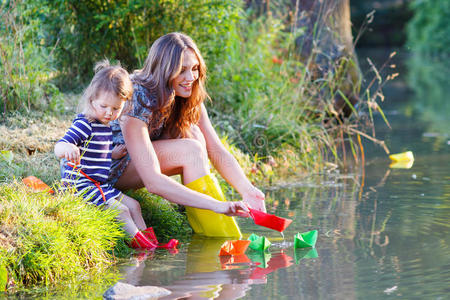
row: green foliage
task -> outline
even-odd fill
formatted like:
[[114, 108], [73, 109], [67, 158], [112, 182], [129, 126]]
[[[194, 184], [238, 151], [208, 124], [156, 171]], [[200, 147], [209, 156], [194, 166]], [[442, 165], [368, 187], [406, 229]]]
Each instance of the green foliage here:
[[110, 210], [102, 210], [86, 204], [83, 200], [69, 193], [52, 196], [46, 193], [32, 193], [23, 186], [16, 183], [5, 185], [0, 185], [0, 229], [2, 242], [0, 246], [1, 261], [5, 262], [10, 275], [17, 287], [34, 284], [52, 285], [56, 283], [78, 280], [82, 277], [92, 276], [106, 270], [114, 260], [111, 252], [115, 246], [117, 241], [124, 238], [124, 233], [120, 225], [115, 220], [117, 212]]
[[3, 261], [0, 260], [0, 291], [6, 290], [7, 285], [8, 281], [8, 272], [5, 265]]
[[144, 189], [134, 191], [130, 191], [126, 194], [140, 202], [143, 217], [148, 227], [153, 227], [159, 242], [166, 242], [171, 238], [175, 238], [184, 241], [192, 234], [192, 230], [187, 221], [187, 218], [184, 213], [180, 212], [177, 205], [173, 204], [162, 198], [153, 194], [149, 193]]
[[408, 39], [408, 45], [413, 48], [414, 52], [418, 52], [422, 54], [432, 55], [449, 53], [450, 37], [450, 24], [448, 21], [450, 17], [450, 4], [447, 0], [425, 1], [420, 1], [416, 0], [411, 2], [411, 7], [414, 12], [414, 16], [409, 23], [407, 27]]
[[36, 17], [41, 18], [45, 27], [45, 38], [47, 46], [58, 44], [55, 54], [57, 58], [58, 66], [63, 73], [64, 82], [71, 85], [86, 81], [92, 73], [92, 67], [95, 62], [106, 57], [119, 60], [129, 69], [141, 68], [153, 41], [164, 34], [175, 31], [188, 32], [201, 46], [206, 41], [213, 41], [212, 47], [201, 48], [208, 56], [215, 57], [219, 56], [227, 41], [223, 39], [231, 24], [237, 18], [239, 9], [238, 2], [229, 0], [225, 1], [201, 0], [165, 1], [149, 1], [145, 0], [123, 1], [105, 1], [99, 0], [93, 1], [77, 0], [55, 1], [46, 0], [35, 2], [33, 11]]
[[[229, 33], [230, 46], [226, 51], [227, 59], [213, 66], [209, 73], [210, 78], [208, 87], [213, 101], [210, 110], [212, 116], [219, 129], [227, 135], [233, 143], [245, 152], [263, 159], [270, 155], [278, 155], [281, 147], [293, 146], [303, 155], [304, 161], [299, 161], [295, 163], [303, 163], [305, 167], [314, 161], [319, 162], [320, 147], [325, 147], [328, 142], [327, 134], [320, 122], [324, 114], [319, 110], [317, 88], [313, 83], [308, 81], [305, 66], [289, 55], [289, 51], [293, 44], [294, 34], [284, 32], [285, 28], [279, 20], [262, 17], [251, 22], [244, 20]], [[295, 34], [303, 34], [301, 30]]]
[[17, 110], [29, 110], [38, 108], [42, 109], [59, 110], [62, 108], [62, 95], [56, 87], [49, 80], [54, 70], [52, 67], [52, 57], [51, 50], [43, 46], [43, 33], [38, 19], [30, 17], [30, 6], [26, 1], [20, 0], [1, 1], [0, 8], [0, 72], [2, 79], [0, 82], [0, 103], [2, 112]]
[[418, 100], [415, 109], [420, 115], [422, 119], [429, 121], [433, 124], [433, 130], [444, 133], [448, 133], [450, 125], [448, 121], [448, 112], [450, 109], [448, 98], [450, 91], [448, 80], [450, 73], [450, 62], [449, 58], [450, 38], [450, 24], [448, 21], [450, 17], [450, 2], [442, 0], [438, 1], [413, 1], [410, 6], [414, 11], [414, 15], [407, 27], [408, 31], [408, 45], [412, 53], [408, 63], [409, 68], [408, 77], [408, 83], [413, 89]]

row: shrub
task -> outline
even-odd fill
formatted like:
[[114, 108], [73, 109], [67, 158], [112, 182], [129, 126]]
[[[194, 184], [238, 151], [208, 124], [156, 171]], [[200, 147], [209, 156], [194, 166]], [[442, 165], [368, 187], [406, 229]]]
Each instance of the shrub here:
[[95, 62], [106, 57], [119, 60], [130, 70], [141, 67], [154, 40], [167, 33], [175, 31], [180, 31], [190, 34], [201, 46], [205, 41], [212, 40], [216, 43], [207, 44], [215, 46], [203, 49], [208, 56], [219, 56], [226, 43], [223, 38], [235, 18], [239, 9], [239, 2], [228, 0], [224, 1], [202, 0], [167, 1], [148, 1], [144, 0], [126, 1], [106, 1], [98, 0], [94, 1], [78, 0], [54, 1], [34, 1], [35, 17], [42, 19], [45, 25], [46, 41], [48, 45], [58, 44], [55, 54], [58, 62], [58, 68], [62, 71], [63, 83], [72, 88], [87, 80], [92, 73], [92, 67]]
[[43, 37], [44, 33], [40, 27], [40, 19], [30, 18], [31, 10], [30, 6], [26, 1], [20, 0], [2, 1], [0, 8], [0, 73], [3, 78], [0, 82], [0, 101], [1, 109], [4, 113], [8, 111], [19, 110], [43, 109], [58, 110], [62, 109], [62, 96], [58, 89], [49, 80], [54, 70], [52, 67], [52, 57], [51, 50], [43, 46]]

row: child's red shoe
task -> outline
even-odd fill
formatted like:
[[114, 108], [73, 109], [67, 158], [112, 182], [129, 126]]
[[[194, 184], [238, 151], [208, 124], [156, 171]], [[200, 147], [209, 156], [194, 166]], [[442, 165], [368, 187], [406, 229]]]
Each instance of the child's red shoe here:
[[160, 244], [159, 243], [158, 248], [175, 249], [176, 247], [179, 243], [180, 242], [176, 239], [171, 239], [168, 243], [164, 244]]
[[139, 231], [140, 232], [137, 232], [133, 239], [131, 241], [130, 246], [135, 249], [155, 249], [157, 246], [157, 244], [156, 244], [151, 241], [146, 237], [145, 237], [143, 233]]
[[158, 248], [173, 249], [177, 248], [176, 247], [179, 243], [179, 241], [175, 239], [171, 239], [168, 243], [164, 244], [159, 244], [159, 243], [152, 227], [147, 228], [141, 232], [145, 235], [145, 237], [148, 239], [152, 242], [156, 244]]
[[150, 227], [148, 228], [142, 231], [142, 232], [148, 240], [149, 239], [152, 242], [156, 244], [158, 244], [158, 240], [157, 240], [156, 236], [152, 227]]

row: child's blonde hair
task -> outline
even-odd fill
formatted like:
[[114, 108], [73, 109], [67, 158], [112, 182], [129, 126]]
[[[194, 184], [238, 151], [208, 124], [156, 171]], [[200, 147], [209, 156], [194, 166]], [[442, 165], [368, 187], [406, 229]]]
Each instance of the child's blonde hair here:
[[82, 97], [82, 111], [88, 119], [92, 119], [92, 112], [93, 110], [92, 101], [98, 99], [101, 93], [109, 93], [118, 97], [123, 101], [126, 101], [131, 99], [133, 92], [133, 87], [128, 72], [118, 64], [116, 65], [110, 65], [109, 61], [106, 59], [96, 63], [94, 70], [95, 74], [89, 85], [85, 90]]

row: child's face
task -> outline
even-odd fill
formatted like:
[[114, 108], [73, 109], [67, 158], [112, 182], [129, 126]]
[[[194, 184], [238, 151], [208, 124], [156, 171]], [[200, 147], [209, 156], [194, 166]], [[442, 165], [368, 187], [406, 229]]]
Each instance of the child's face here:
[[118, 118], [123, 108], [125, 102], [115, 95], [108, 93], [101, 93], [99, 97], [91, 102], [95, 119], [106, 125], [110, 122]]

